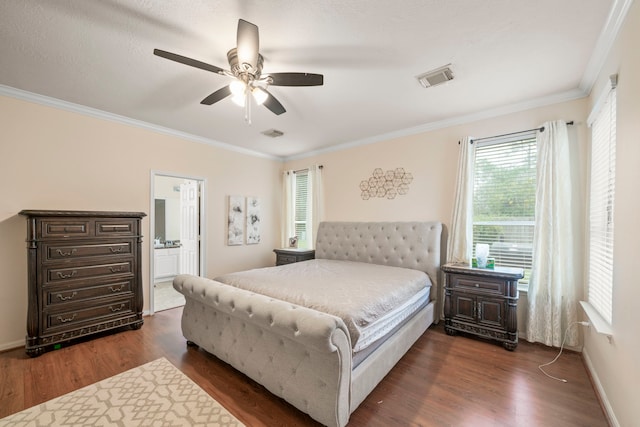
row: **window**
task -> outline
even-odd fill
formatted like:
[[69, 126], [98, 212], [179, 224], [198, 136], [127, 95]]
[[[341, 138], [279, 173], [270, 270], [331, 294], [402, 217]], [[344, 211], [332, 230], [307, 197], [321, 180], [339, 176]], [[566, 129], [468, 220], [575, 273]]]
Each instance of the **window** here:
[[481, 243], [489, 244], [489, 257], [494, 258], [496, 266], [519, 267], [525, 269], [525, 277], [519, 282], [527, 285], [530, 275], [532, 262], [533, 240], [535, 220], [536, 178], [536, 142], [535, 131], [529, 131], [506, 137], [498, 137], [476, 142], [474, 172], [473, 205], [473, 251], [475, 256], [476, 244]]
[[589, 228], [589, 261], [588, 284], [588, 301], [610, 326], [612, 319], [613, 258], [614, 222], [615, 171], [616, 149], [616, 106], [615, 77], [612, 76], [612, 85], [605, 98], [601, 108], [597, 105], [589, 120], [592, 132], [590, 187]]
[[294, 202], [294, 220], [295, 234], [298, 239], [298, 248], [307, 248], [311, 247], [309, 240], [311, 223], [310, 192], [310, 183], [308, 170], [295, 171], [295, 182], [294, 189], [295, 193], [293, 198]]

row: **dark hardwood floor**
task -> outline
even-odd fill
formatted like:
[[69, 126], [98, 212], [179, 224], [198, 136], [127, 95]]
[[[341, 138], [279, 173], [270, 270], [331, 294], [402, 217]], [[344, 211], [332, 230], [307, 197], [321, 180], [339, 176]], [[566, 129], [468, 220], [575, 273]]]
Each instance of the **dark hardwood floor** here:
[[[429, 329], [351, 416], [350, 426], [608, 426], [580, 354], [565, 351], [558, 361], [547, 369], [549, 373], [569, 380], [565, 384], [548, 378], [538, 370], [538, 365], [554, 359], [558, 350], [521, 342], [514, 352], [508, 352], [498, 344], [474, 338], [447, 336], [440, 325]], [[181, 307], [146, 317], [144, 326], [139, 330], [128, 330], [90, 340], [33, 358], [26, 356], [23, 348], [0, 353], [0, 418], [164, 356], [248, 426], [313, 426], [317, 423], [229, 366], [196, 347], [188, 347], [180, 331]]]

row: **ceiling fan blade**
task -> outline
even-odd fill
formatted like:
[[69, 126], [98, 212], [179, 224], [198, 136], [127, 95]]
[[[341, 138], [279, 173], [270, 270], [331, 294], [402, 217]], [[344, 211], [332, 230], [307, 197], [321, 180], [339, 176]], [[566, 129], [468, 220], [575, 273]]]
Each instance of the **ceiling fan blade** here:
[[282, 114], [287, 111], [286, 110], [280, 102], [270, 93], [266, 90], [264, 90], [267, 94], [268, 96], [263, 105], [275, 114], [278, 115]]
[[259, 50], [259, 33], [258, 28], [256, 25], [242, 19], [239, 19], [237, 33], [237, 55], [239, 64], [248, 64], [255, 70], [257, 69]]
[[222, 68], [209, 64], [190, 58], [180, 55], [158, 49], [154, 49], [154, 54], [161, 57], [177, 62], [194, 67], [204, 70], [220, 74], [224, 73]]
[[201, 101], [201, 104], [207, 105], [211, 105], [225, 98], [231, 94], [230, 86], [226, 86], [222, 88], [211, 94]]
[[280, 86], [318, 86], [323, 85], [323, 74], [300, 73], [290, 72], [286, 73], [269, 73], [268, 76], [270, 76], [273, 81], [269, 85]]

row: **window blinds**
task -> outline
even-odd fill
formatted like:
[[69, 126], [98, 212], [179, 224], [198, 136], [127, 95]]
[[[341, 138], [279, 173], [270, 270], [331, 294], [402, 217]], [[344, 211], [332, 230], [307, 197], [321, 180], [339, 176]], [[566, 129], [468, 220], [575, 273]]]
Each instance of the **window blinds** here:
[[532, 249], [535, 219], [536, 161], [536, 146], [535, 131], [512, 135], [508, 138], [498, 138], [477, 143], [475, 160], [473, 210], [473, 245], [474, 257], [476, 243], [485, 243], [490, 245], [490, 257], [495, 258], [496, 266], [520, 267], [525, 269], [525, 277], [520, 283], [528, 283], [532, 262]]
[[294, 221], [295, 225], [295, 234], [298, 238], [298, 243], [300, 247], [307, 247], [308, 210], [309, 180], [308, 170], [303, 170], [295, 172], [295, 217]]
[[614, 232], [614, 212], [616, 145], [616, 91], [613, 87], [607, 95], [603, 105], [597, 113], [591, 125], [592, 129], [591, 167], [590, 185], [589, 234], [590, 238], [589, 256], [588, 301], [610, 325], [612, 321], [613, 258]]

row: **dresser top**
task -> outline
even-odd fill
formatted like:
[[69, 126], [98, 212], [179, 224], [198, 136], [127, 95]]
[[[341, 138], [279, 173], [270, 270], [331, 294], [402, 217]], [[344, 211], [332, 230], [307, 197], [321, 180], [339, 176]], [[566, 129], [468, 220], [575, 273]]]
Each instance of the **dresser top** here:
[[64, 210], [23, 210], [18, 214], [29, 217], [112, 217], [132, 217], [141, 218], [146, 216], [146, 213], [142, 212], [132, 212], [110, 211], [86, 211]]

